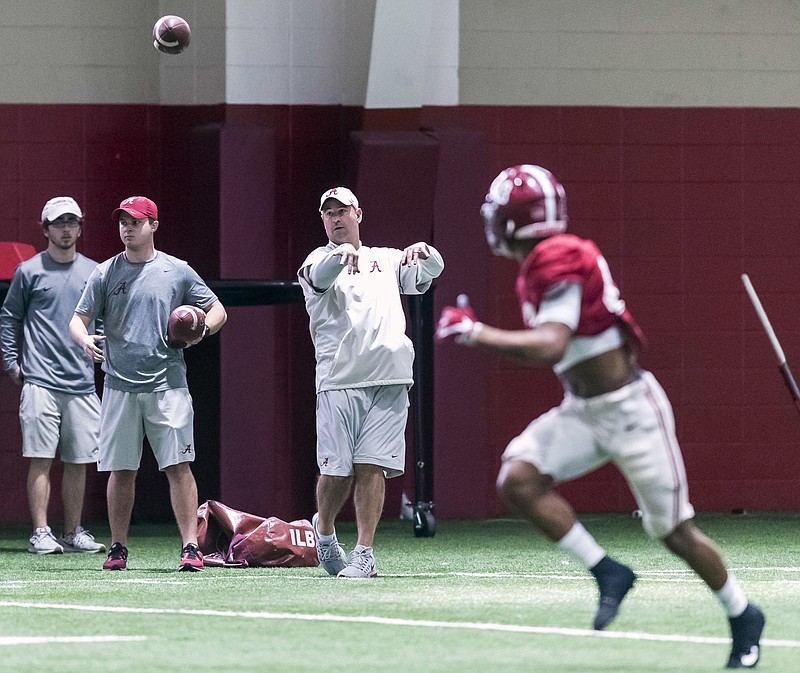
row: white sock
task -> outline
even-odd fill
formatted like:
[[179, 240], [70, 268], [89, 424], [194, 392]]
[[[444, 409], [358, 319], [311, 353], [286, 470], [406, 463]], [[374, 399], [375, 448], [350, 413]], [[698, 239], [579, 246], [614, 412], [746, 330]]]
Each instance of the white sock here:
[[585, 565], [587, 569], [593, 568], [606, 554], [605, 550], [601, 547], [581, 523], [575, 522], [570, 530], [557, 543], [562, 550], [569, 553], [579, 560]]
[[737, 617], [743, 613], [747, 606], [748, 601], [742, 589], [734, 575], [729, 572], [727, 581], [723, 587], [718, 591], [714, 592], [717, 598], [725, 609], [729, 617]]
[[354, 549], [354, 553], [359, 553], [363, 551], [367, 551], [371, 552], [372, 551], [372, 547], [367, 547], [361, 544], [357, 544]]
[[336, 539], [335, 531], [334, 533], [329, 535], [317, 534], [317, 540], [322, 543], [326, 544], [334, 542]]

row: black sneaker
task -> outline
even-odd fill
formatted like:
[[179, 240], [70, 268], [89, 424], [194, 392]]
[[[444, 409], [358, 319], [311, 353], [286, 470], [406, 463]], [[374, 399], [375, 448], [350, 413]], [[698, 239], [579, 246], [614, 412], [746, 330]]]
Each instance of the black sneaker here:
[[597, 565], [589, 570], [595, 576], [600, 590], [599, 605], [594, 619], [593, 628], [597, 630], [603, 630], [613, 621], [619, 612], [620, 604], [635, 582], [636, 576], [630, 568], [605, 556]]
[[127, 548], [118, 542], [112, 544], [106, 559], [103, 564], [103, 570], [125, 570], [127, 566], [127, 562], [128, 552]]
[[729, 618], [730, 628], [732, 636], [732, 650], [726, 668], [733, 669], [754, 668], [760, 659], [760, 639], [765, 623], [765, 617], [762, 611], [756, 606], [752, 604], [748, 604], [743, 613], [737, 617]]
[[196, 544], [190, 543], [183, 548], [179, 567], [179, 571], [184, 571], [195, 572], [202, 571], [204, 568], [203, 556]]

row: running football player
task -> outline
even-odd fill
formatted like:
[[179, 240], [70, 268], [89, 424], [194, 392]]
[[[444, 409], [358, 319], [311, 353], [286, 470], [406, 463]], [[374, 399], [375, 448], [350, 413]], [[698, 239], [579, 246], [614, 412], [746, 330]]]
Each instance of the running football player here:
[[593, 625], [599, 631], [610, 625], [637, 578], [631, 569], [611, 558], [579, 521], [569, 503], [553, 489], [556, 484], [582, 476], [611, 461], [623, 473], [639, 506], [645, 531], [679, 557], [709, 586], [727, 613], [733, 642], [727, 668], [753, 668], [759, 660], [761, 634], [766, 620], [761, 610], [749, 602], [733, 574], [728, 571], [715, 544], [695, 525], [670, 402], [654, 376], [637, 365], [637, 353], [643, 345], [642, 333], [621, 297], [604, 258], [594, 242], [566, 233], [567, 219], [565, 190], [549, 170], [529, 164], [504, 169], [494, 180], [482, 208], [487, 241], [494, 253], [519, 261], [520, 269], [515, 285], [526, 329], [505, 330], [480, 323], [466, 302], [443, 309], [435, 334], [439, 340], [454, 336], [457, 343], [494, 349], [537, 366], [551, 366], [566, 390], [561, 404], [533, 421], [505, 450], [497, 482], [498, 490], [509, 506], [565, 551], [581, 561], [597, 581], [600, 598]]

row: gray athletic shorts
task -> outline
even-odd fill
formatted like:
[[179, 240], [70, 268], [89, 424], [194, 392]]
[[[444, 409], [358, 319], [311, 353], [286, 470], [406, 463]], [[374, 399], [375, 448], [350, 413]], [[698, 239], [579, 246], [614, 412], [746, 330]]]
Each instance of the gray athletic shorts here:
[[96, 394], [77, 395], [52, 390], [27, 382], [22, 387], [19, 410], [19, 415], [22, 433], [23, 456], [27, 458], [54, 458], [58, 449], [61, 460], [66, 463], [83, 464], [96, 462], [98, 454], [98, 439], [100, 420], [100, 400]]
[[317, 458], [320, 474], [338, 476], [352, 476], [354, 464], [370, 464], [382, 467], [387, 478], [403, 475], [405, 464], [405, 430], [407, 422], [409, 402], [407, 384], [391, 385], [318, 392], [316, 406], [317, 440]]
[[105, 388], [103, 396], [100, 433], [100, 451], [98, 462], [98, 471], [139, 470], [143, 449], [143, 441], [146, 435], [161, 470], [176, 464], [194, 461], [193, 416], [192, 399], [187, 388], [145, 393], [132, 393]]

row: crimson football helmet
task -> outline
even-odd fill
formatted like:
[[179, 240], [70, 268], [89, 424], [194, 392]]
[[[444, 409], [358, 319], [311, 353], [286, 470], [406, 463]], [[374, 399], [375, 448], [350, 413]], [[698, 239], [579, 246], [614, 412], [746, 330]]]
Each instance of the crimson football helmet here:
[[542, 238], [565, 232], [567, 225], [566, 200], [564, 188], [549, 170], [533, 165], [524, 164], [505, 169], [493, 180], [481, 210], [485, 222], [487, 242], [495, 254], [512, 257], [512, 247], [514, 241]]

